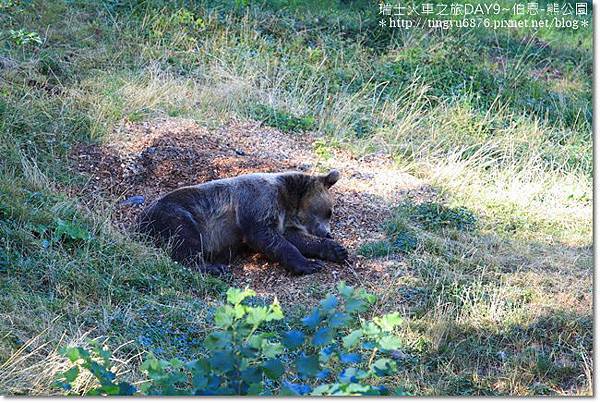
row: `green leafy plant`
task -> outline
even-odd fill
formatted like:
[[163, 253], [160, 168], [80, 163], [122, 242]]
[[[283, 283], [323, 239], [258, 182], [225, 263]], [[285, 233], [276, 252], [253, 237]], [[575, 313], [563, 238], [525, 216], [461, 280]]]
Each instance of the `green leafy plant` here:
[[53, 236], [53, 240], [57, 241], [62, 239], [68, 242], [77, 241], [87, 241], [93, 238], [91, 235], [85, 228], [75, 223], [56, 218]]
[[404, 216], [397, 214], [394, 218], [383, 225], [383, 229], [386, 234], [386, 239], [366, 243], [360, 246], [358, 252], [359, 254], [369, 258], [386, 256], [391, 254], [402, 253], [409, 253], [416, 249], [419, 243], [417, 236], [413, 228], [406, 224]]
[[313, 130], [316, 126], [314, 117], [310, 116], [302, 116], [298, 117], [274, 107], [260, 104], [251, 109], [251, 116], [256, 119], [263, 121], [268, 125], [279, 129], [287, 133]]
[[321, 138], [317, 139], [313, 142], [313, 148], [316, 155], [320, 158], [324, 160], [328, 160], [332, 158], [334, 156], [333, 155], [330, 149], [330, 146], [327, 141]]
[[380, 257], [398, 253], [409, 253], [415, 250], [419, 244], [417, 232], [418, 227], [430, 231], [448, 228], [466, 231], [471, 231], [475, 229], [477, 224], [477, 217], [465, 207], [450, 207], [434, 202], [424, 202], [417, 205], [407, 202], [398, 206], [392, 219], [384, 223], [383, 228], [386, 234], [386, 239], [365, 243], [359, 247], [358, 253], [367, 257]]
[[[247, 301], [256, 294], [252, 290], [231, 288], [227, 292], [226, 303], [217, 308], [214, 315], [215, 328], [204, 340], [206, 355], [186, 363], [180, 359], [163, 360], [150, 353], [140, 368], [147, 378], [138, 388], [127, 382], [118, 382], [111, 368], [110, 353], [96, 345], [91, 353], [79, 347], [66, 348], [63, 353], [75, 366], [60, 374], [56, 385], [69, 392], [83, 369], [89, 370], [100, 385], [84, 394], [193, 395], [382, 395], [393, 393], [383, 386], [376, 384], [377, 380], [395, 373], [398, 367], [391, 354], [402, 347], [402, 341], [393, 331], [404, 321], [397, 312], [376, 317], [368, 321], [361, 318], [375, 300], [375, 296], [341, 283], [337, 286], [337, 295], [329, 294], [300, 321], [297, 328], [284, 330], [270, 323], [284, 320], [284, 315], [277, 300], [267, 306], [253, 306]], [[403, 389], [396, 389], [394, 393], [404, 394]]]
[[147, 33], [151, 39], [161, 41], [171, 41], [172, 45], [175, 49], [181, 50], [188, 49], [196, 44], [199, 34], [206, 29], [206, 24], [203, 18], [194, 14], [190, 9], [182, 8], [175, 10], [170, 10], [166, 6], [161, 12], [154, 15], [149, 24]]
[[31, 44], [42, 44], [42, 40], [38, 33], [32, 31], [28, 31], [22, 28], [18, 30], [9, 30], [8, 33], [9, 38], [17, 45], [21, 46], [25, 46]]
[[397, 253], [410, 253], [418, 246], [418, 240], [414, 232], [410, 231], [411, 232], [400, 233], [392, 235], [387, 239], [364, 243], [359, 247], [358, 252], [360, 255], [371, 258], [374, 257], [381, 257]]
[[464, 207], [448, 207], [438, 203], [432, 202], [425, 202], [409, 208], [410, 215], [426, 229], [453, 228], [461, 230], [471, 230], [476, 227], [477, 219], [473, 213]]
[[72, 363], [76, 364], [68, 370], [60, 374], [59, 378], [54, 385], [60, 387], [67, 391], [72, 389], [72, 384], [78, 377], [83, 369], [88, 370], [100, 384], [85, 393], [90, 396], [105, 395], [131, 395], [136, 392], [136, 388], [127, 382], [115, 382], [116, 375], [111, 370], [111, 355], [109, 351], [102, 348], [97, 341], [91, 341], [92, 349], [88, 351], [80, 347], [74, 347], [62, 350], [62, 352]]

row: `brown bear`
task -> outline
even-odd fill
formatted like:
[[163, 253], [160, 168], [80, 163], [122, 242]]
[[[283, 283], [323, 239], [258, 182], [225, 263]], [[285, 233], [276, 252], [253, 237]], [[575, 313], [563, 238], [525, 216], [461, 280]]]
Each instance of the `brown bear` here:
[[141, 215], [139, 229], [153, 237], [161, 245], [168, 245], [174, 260], [213, 274], [224, 274], [227, 270], [227, 265], [243, 246], [264, 254], [281, 264], [295, 274], [312, 274], [324, 267], [318, 259], [342, 263], [349, 257], [345, 248], [332, 239], [329, 222], [332, 215], [333, 199], [328, 189], [338, 181], [340, 174], [336, 169], [325, 175], [310, 175], [299, 172], [249, 174], [176, 189], [150, 205]]

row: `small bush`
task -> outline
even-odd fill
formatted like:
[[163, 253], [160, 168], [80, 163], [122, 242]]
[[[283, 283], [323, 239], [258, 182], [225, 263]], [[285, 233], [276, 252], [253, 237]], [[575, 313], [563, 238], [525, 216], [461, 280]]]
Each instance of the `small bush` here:
[[251, 116], [255, 119], [262, 121], [268, 125], [279, 129], [287, 133], [313, 130], [316, 126], [314, 117], [310, 116], [304, 116], [298, 117], [276, 108], [260, 104], [251, 111]]
[[[217, 308], [214, 317], [215, 330], [206, 337], [203, 342], [207, 355], [188, 362], [177, 359], [167, 361], [150, 354], [140, 368], [148, 378], [138, 388], [129, 382], [119, 381], [111, 369], [111, 352], [94, 343], [91, 352], [79, 347], [66, 348], [62, 353], [75, 365], [59, 375], [56, 385], [69, 392], [83, 369], [91, 372], [99, 385], [83, 394], [90, 395], [327, 395], [385, 395], [393, 393], [384, 386], [373, 385], [378, 379], [396, 373], [397, 365], [391, 354], [402, 346], [402, 341], [393, 334], [395, 328], [403, 322], [398, 312], [375, 317], [368, 322], [359, 317], [375, 300], [375, 296], [342, 283], [337, 286], [338, 295], [330, 294], [311, 310], [309, 315], [302, 319], [300, 327], [284, 331], [266, 331], [267, 323], [282, 320], [284, 315], [276, 299], [272, 304], [265, 306], [251, 306], [244, 302], [255, 294], [253, 290], [229, 288], [226, 303]], [[394, 393], [405, 394], [399, 387]]]
[[400, 233], [392, 235], [389, 239], [366, 243], [360, 246], [357, 253], [368, 258], [386, 256], [391, 254], [402, 253], [411, 253], [418, 245], [418, 240], [414, 232], [410, 231], [408, 232]]
[[435, 202], [425, 202], [412, 206], [407, 204], [399, 207], [400, 212], [408, 213], [410, 218], [416, 221], [423, 227], [428, 230], [434, 230], [444, 228], [454, 228], [460, 230], [470, 231], [476, 227], [477, 219], [473, 213], [464, 207], [457, 207], [451, 208]]
[[32, 44], [42, 44], [42, 40], [38, 33], [26, 30], [22, 28], [18, 30], [9, 30], [8, 34], [10, 38], [16, 45], [20, 46], [24, 46]]
[[321, 138], [319, 138], [313, 142], [313, 148], [316, 155], [320, 158], [324, 160], [328, 160], [332, 158], [334, 156], [333, 155], [330, 149], [328, 142]]
[[445, 228], [451, 228], [468, 231], [472, 230], [476, 227], [477, 219], [473, 213], [463, 207], [452, 208], [433, 202], [426, 202], [415, 205], [406, 202], [397, 208], [393, 217], [382, 226], [387, 236], [384, 240], [366, 243], [359, 247], [358, 253], [366, 257], [380, 257], [398, 253], [410, 253], [417, 248], [419, 241], [415, 228], [415, 224], [426, 230], [430, 231]]
[[358, 254], [369, 258], [386, 256], [394, 253], [394, 249], [392, 244], [387, 240], [379, 240], [381, 241], [368, 242], [364, 244], [359, 247], [357, 252]]

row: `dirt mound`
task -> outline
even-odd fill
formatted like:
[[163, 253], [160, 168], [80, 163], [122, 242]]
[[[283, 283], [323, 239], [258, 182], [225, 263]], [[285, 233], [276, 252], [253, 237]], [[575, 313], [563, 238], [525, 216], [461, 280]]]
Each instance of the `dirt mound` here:
[[126, 125], [119, 140], [104, 146], [79, 146], [72, 153], [74, 168], [88, 177], [89, 181], [81, 190], [115, 202], [113, 220], [116, 224], [126, 230], [141, 210], [160, 195], [182, 186], [253, 172], [277, 172], [289, 170], [302, 170], [312, 173], [331, 167], [339, 168], [343, 178], [332, 189], [336, 198], [332, 228], [335, 238], [347, 247], [352, 257], [350, 264], [340, 265], [329, 263], [321, 273], [300, 277], [291, 275], [276, 264], [267, 260], [262, 255], [242, 256], [233, 264], [234, 282], [239, 286], [248, 285], [260, 293], [277, 295], [282, 301], [296, 303], [310, 299], [312, 295], [331, 288], [340, 280], [364, 285], [376, 292], [384, 292], [387, 287], [393, 286], [393, 281], [403, 262], [397, 257], [374, 260], [356, 256], [356, 247], [367, 241], [381, 238], [381, 224], [390, 214], [390, 206], [408, 193], [422, 191], [424, 185], [411, 176], [397, 171], [383, 155], [372, 155], [358, 161], [348, 153], [337, 151], [324, 163], [312, 151], [313, 135], [287, 135], [254, 122], [233, 121], [222, 127], [214, 129], [199, 126], [190, 120], [171, 119]]

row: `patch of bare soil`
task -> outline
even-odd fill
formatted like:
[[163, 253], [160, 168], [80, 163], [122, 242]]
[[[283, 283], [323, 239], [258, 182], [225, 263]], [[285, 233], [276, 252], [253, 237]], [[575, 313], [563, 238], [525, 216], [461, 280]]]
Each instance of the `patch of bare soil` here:
[[[252, 172], [279, 172], [289, 170], [301, 170], [315, 174], [320, 161], [312, 151], [313, 135], [288, 135], [254, 122], [233, 121], [222, 127], [214, 129], [199, 126], [190, 120], [170, 119], [137, 124], [129, 124], [121, 131], [120, 140], [104, 146], [79, 146], [72, 152], [73, 168], [90, 178], [87, 184], [77, 191], [106, 200], [114, 200], [113, 222], [126, 230], [144, 207], [163, 194], [179, 187]], [[349, 264], [341, 265], [329, 263], [321, 273], [301, 277], [292, 275], [261, 255], [241, 256], [232, 266], [236, 286], [249, 286], [261, 294], [276, 295], [284, 303], [303, 303], [312, 298], [310, 290], [319, 291], [333, 289], [340, 280], [362, 285], [374, 292], [386, 295], [395, 284], [394, 279], [404, 270], [401, 256], [392, 256], [382, 259], [369, 259], [356, 255], [357, 249], [362, 243], [382, 238], [381, 225], [391, 214], [390, 207], [409, 194], [428, 193], [427, 188], [417, 179], [394, 168], [391, 162], [382, 155], [370, 155], [358, 160], [345, 151], [335, 151], [333, 157], [325, 163], [340, 170], [342, 178], [332, 189], [336, 200], [332, 228], [335, 238], [347, 247], [351, 256]]]

